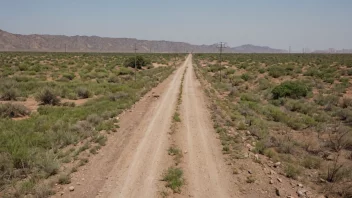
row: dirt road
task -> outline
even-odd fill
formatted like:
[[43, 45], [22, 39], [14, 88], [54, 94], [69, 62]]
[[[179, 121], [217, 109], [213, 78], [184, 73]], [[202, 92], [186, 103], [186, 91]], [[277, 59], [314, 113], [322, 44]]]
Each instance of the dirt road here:
[[[71, 185], [75, 185], [75, 190], [71, 192], [66, 191], [62, 197], [159, 197], [162, 183], [160, 181], [162, 172], [168, 168], [172, 162], [167, 155], [167, 150], [171, 144], [169, 132], [172, 116], [175, 111], [176, 104], [183, 72], [187, 69], [184, 83], [183, 100], [181, 107], [182, 125], [176, 134], [177, 142], [186, 153], [184, 159], [183, 167], [187, 183], [182, 194], [177, 196], [210, 197], [232, 197], [228, 170], [223, 159], [220, 146], [212, 127], [204, 96], [199, 83], [195, 78], [192, 63], [192, 58], [190, 54], [184, 64], [177, 69], [175, 73], [153, 90], [154, 93], [149, 93], [138, 102], [131, 111], [121, 115], [119, 131], [109, 138], [108, 143], [97, 155], [91, 157], [89, 163], [76, 173], [73, 174]], [[152, 96], [156, 94], [161, 94], [158, 99]]]
[[231, 173], [225, 163], [221, 151], [220, 141], [216, 138], [216, 134], [213, 128], [208, 110], [205, 96], [200, 83], [195, 76], [192, 64], [192, 60], [191, 58], [187, 64], [187, 70], [184, 81], [181, 109], [181, 116], [182, 122], [176, 140], [184, 152], [186, 150], [184, 167], [185, 175], [188, 182], [187, 189], [187, 193], [192, 197], [236, 197], [231, 186]]

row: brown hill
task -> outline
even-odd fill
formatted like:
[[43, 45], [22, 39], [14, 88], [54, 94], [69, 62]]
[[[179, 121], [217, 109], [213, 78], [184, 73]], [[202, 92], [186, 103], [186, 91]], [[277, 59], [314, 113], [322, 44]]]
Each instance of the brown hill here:
[[[131, 38], [112, 38], [93, 36], [75, 36], [53, 35], [40, 35], [36, 34], [30, 35], [13, 34], [5, 31], [0, 30], [0, 51], [38, 51], [61, 52], [67, 51], [70, 52], [133, 52], [134, 46], [137, 43], [138, 52], [186, 52], [209, 53], [218, 52], [216, 45], [194, 45], [182, 42], [160, 41], [139, 40]], [[282, 53], [286, 51], [280, 50], [270, 48], [251, 45], [246, 45], [233, 48], [227, 48], [224, 52], [253, 53]]]

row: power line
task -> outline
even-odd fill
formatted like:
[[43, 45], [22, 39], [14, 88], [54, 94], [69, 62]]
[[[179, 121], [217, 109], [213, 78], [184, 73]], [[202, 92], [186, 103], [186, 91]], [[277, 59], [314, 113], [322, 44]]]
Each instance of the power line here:
[[135, 75], [135, 80], [136, 82], [137, 70], [137, 64], [136, 66], [137, 61], [137, 57], [136, 53], [138, 49], [137, 50], [136, 42], [134, 45], [135, 60], [135, 73], [134, 71]]
[[217, 47], [218, 49], [219, 47], [219, 53], [220, 51], [219, 56], [219, 64], [220, 62], [219, 67], [220, 67], [219, 70], [219, 77], [220, 83], [222, 79], [221, 72], [222, 56], [223, 49], [226, 48], [226, 43], [224, 42], [220, 42]]

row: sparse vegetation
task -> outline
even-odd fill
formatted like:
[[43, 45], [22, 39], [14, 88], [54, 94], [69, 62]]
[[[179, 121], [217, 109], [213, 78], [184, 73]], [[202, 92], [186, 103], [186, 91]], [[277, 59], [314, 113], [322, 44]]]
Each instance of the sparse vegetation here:
[[179, 168], [170, 167], [163, 175], [163, 181], [167, 182], [166, 183], [166, 187], [168, 187], [172, 189], [174, 193], [179, 193], [181, 192], [181, 188], [184, 184], [183, 171]]
[[[118, 127], [115, 123], [115, 117], [125, 109], [131, 107], [137, 100], [173, 72], [174, 67], [160, 67], [156, 68], [146, 67], [137, 72], [137, 82], [133, 78], [133, 69], [124, 67], [125, 60], [135, 56], [128, 54], [39, 53], [12, 53], [0, 53], [0, 112], [0, 194], [12, 197], [14, 192], [20, 196], [25, 195], [39, 197], [46, 197], [52, 194], [51, 185], [45, 185], [40, 181], [57, 177], [60, 183], [65, 184], [69, 182], [69, 175], [60, 172], [61, 163], [77, 162], [77, 166], [86, 164], [89, 159], [81, 154], [96, 154], [100, 148], [106, 144], [108, 133]], [[148, 54], [143, 56], [144, 62], [140, 65], [145, 66], [151, 63], [145, 59], [155, 62], [168, 62], [172, 57], [167, 54]], [[10, 190], [14, 186], [20, 185], [26, 178], [36, 178], [25, 186], [23, 192]], [[77, 99], [89, 99], [80, 101], [71, 101]], [[66, 149], [70, 145], [75, 148]], [[183, 58], [182, 54], [177, 55]]]
[[[213, 61], [219, 58], [213, 54], [197, 54], [194, 61], [196, 65], [196, 74], [206, 81], [211, 85], [206, 91], [212, 102], [211, 111], [215, 129], [218, 134], [223, 146], [223, 152], [228, 154], [234, 160], [233, 164], [239, 164], [241, 159], [246, 160], [248, 151], [267, 156], [269, 161], [283, 163], [278, 168], [289, 178], [293, 179], [310, 181], [314, 188], [322, 190], [333, 197], [345, 197], [350, 194], [351, 180], [350, 173], [352, 169], [350, 162], [352, 138], [351, 82], [346, 64], [352, 61], [352, 55], [292, 54], [223, 54], [223, 60], [229, 63], [225, 71], [235, 70], [237, 72], [224, 72], [221, 83]], [[315, 183], [317, 177], [329, 182]], [[254, 179], [245, 177], [244, 181], [251, 183]], [[335, 188], [330, 186], [340, 186]]]

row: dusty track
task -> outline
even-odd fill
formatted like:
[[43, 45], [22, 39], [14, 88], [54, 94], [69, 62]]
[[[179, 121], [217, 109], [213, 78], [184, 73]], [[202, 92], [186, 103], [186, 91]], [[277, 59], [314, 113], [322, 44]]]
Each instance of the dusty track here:
[[[155, 88], [138, 102], [132, 109], [120, 117], [120, 129], [113, 136], [109, 137], [108, 144], [100, 151], [98, 155], [92, 156], [89, 163], [76, 173], [73, 174], [71, 185], [75, 186], [75, 192], [67, 192], [67, 186], [63, 197], [70, 197], [74, 198], [83, 197], [155, 197], [158, 192], [157, 184], [160, 179], [160, 175], [165, 165], [164, 159], [167, 159], [167, 148], [169, 144], [168, 133], [170, 127], [171, 119], [175, 106], [183, 72], [185, 68], [185, 63], [179, 69], [166, 80]], [[161, 96], [157, 99], [153, 98], [153, 93]]]
[[181, 117], [182, 121], [180, 129], [177, 133], [177, 140], [182, 149], [186, 153], [184, 157], [185, 158], [184, 169], [187, 182], [187, 189], [184, 193], [192, 197], [239, 197], [230, 191], [234, 191], [231, 184], [231, 173], [225, 163], [223, 157], [221, 150], [220, 141], [216, 138], [216, 134], [213, 128], [212, 124], [206, 103], [206, 98], [202, 90], [200, 82], [196, 79], [191, 58], [187, 63], [187, 70], [184, 81], [181, 109]]
[[[132, 109], [121, 116], [119, 131], [110, 137], [107, 145], [101, 150], [99, 154], [91, 157], [89, 163], [76, 173], [73, 174], [72, 183], [75, 187], [75, 191], [71, 192], [66, 191], [62, 197], [160, 197], [159, 192], [162, 188], [161, 175], [172, 163], [167, 155], [167, 150], [171, 144], [169, 132], [172, 116], [175, 109], [183, 72], [187, 69], [184, 82], [181, 110], [182, 122], [175, 136], [177, 144], [185, 151], [184, 161], [181, 165], [185, 173], [186, 184], [181, 194], [174, 196], [179, 197], [238, 197], [231, 191], [237, 191], [231, 187], [231, 174], [223, 159], [220, 143], [212, 127], [210, 116], [206, 104], [206, 99], [199, 83], [195, 77], [192, 65], [192, 56], [190, 55], [182, 66], [166, 80], [140, 100]], [[155, 99], [152, 92], [160, 95], [160, 99]]]

